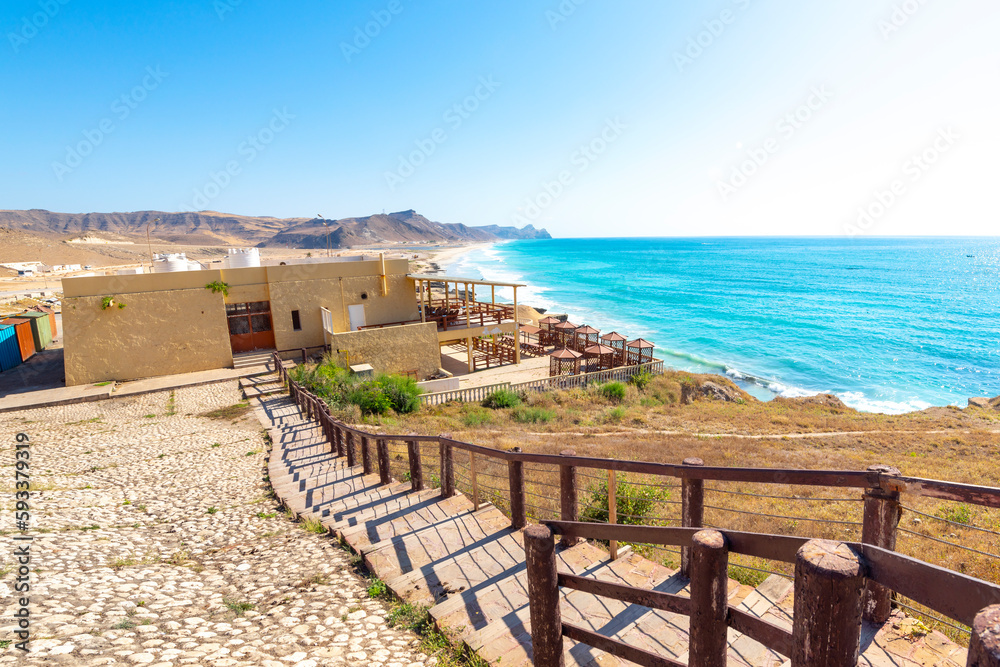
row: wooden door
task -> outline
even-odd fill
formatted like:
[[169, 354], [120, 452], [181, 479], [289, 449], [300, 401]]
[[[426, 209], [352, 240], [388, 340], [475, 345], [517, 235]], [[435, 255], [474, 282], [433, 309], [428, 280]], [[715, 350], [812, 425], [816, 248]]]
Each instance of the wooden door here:
[[226, 304], [227, 317], [232, 349], [234, 353], [247, 352], [268, 349], [274, 349], [275, 345], [269, 301], [232, 304]]

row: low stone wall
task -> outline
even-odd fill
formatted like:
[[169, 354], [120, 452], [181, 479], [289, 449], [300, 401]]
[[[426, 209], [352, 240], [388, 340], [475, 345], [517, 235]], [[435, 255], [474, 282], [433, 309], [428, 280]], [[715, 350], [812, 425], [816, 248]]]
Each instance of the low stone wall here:
[[431, 322], [334, 334], [330, 336], [331, 350], [335, 353], [347, 351], [352, 365], [364, 363], [370, 364], [377, 373], [404, 373], [416, 370], [418, 381], [434, 375], [440, 365], [440, 349], [438, 344], [436, 323]]

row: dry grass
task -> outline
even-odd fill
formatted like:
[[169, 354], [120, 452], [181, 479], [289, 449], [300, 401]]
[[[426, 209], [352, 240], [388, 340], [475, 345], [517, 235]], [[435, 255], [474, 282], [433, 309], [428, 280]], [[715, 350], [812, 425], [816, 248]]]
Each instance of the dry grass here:
[[[761, 403], [743, 394], [743, 403], [703, 400], [680, 405], [682, 373], [659, 376], [642, 392], [630, 385], [624, 401], [607, 400], [597, 387], [525, 395], [525, 404], [553, 413], [548, 422], [521, 423], [512, 409], [490, 410], [472, 403], [425, 407], [417, 414], [398, 417], [385, 431], [395, 433], [447, 434], [456, 439], [504, 450], [519, 447], [525, 451], [554, 454], [570, 448], [582, 456], [678, 463], [689, 457], [700, 457], [709, 466], [860, 470], [877, 463], [897, 467], [906, 475], [1000, 487], [1000, 468], [995, 464], [1000, 446], [1000, 414], [974, 409], [940, 408], [899, 416], [858, 413], [835, 400], [805, 399]], [[706, 482], [706, 525], [727, 529], [856, 541], [861, 538], [862, 490], [739, 483]], [[1000, 555], [999, 536], [973, 527], [1000, 532], [1000, 511], [906, 494], [897, 551], [957, 571], [1000, 584], [1000, 558], [977, 554], [967, 549]], [[558, 473], [556, 467], [525, 464], [528, 512], [533, 519], [557, 518], [559, 504]], [[480, 499], [507, 509], [507, 464], [480, 456], [477, 460]], [[640, 522], [662, 525], [680, 525], [678, 480], [635, 476], [630, 481], [667, 487], [669, 494]], [[733, 555], [732, 575], [744, 583], [760, 583], [769, 571], [791, 573], [789, 565]], [[605, 475], [604, 471], [580, 469], [578, 482], [582, 513]], [[423, 446], [424, 483], [436, 486], [439, 462], [437, 446]], [[456, 482], [461, 491], [471, 494], [469, 453], [455, 452]], [[390, 443], [393, 476], [403, 480], [408, 473], [405, 445]], [[676, 552], [640, 547], [646, 554], [674, 567], [679, 559]], [[725, 378], [693, 376], [696, 385], [708, 380], [736, 388]], [[949, 631], [949, 635], [962, 640], [961, 632]]]

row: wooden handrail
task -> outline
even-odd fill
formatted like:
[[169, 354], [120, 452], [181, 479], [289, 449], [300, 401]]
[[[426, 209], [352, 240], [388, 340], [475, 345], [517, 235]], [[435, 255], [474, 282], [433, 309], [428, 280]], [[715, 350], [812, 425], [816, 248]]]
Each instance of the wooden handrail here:
[[[498, 450], [441, 436], [370, 433], [335, 420], [325, 402], [292, 379], [275, 352], [276, 371], [308, 418], [318, 420], [335, 451], [342, 456], [348, 446], [353, 460], [354, 435], [360, 438], [362, 462], [367, 460], [366, 472], [374, 470], [367, 444], [375, 438], [378, 471], [382, 485], [391, 483], [388, 440], [406, 442], [413, 490], [422, 487], [419, 443], [437, 443], [441, 451], [442, 498], [454, 494], [454, 449], [468, 451], [475, 493], [475, 456], [482, 455], [507, 464], [513, 527], [525, 526], [524, 462], [553, 465], [569, 483], [575, 485], [575, 468], [580, 467], [656, 475], [694, 482], [705, 480], [866, 488], [865, 535], [880, 534], [868, 528], [869, 515], [877, 518], [880, 530], [895, 531], [895, 525], [885, 518], [893, 516], [900, 491], [991, 507], [1000, 506], [1000, 488], [900, 476], [896, 470], [880, 465], [864, 471], [818, 471], [699, 466], [689, 459], [682, 465], [578, 457], [568, 450], [557, 456]], [[565, 521], [545, 521], [538, 529], [567, 537], [707, 549], [706, 534], [716, 534], [726, 541], [721, 557], [731, 552], [795, 564], [797, 574], [803, 562], [803, 546], [810, 544], [812, 549], [847, 549], [856, 555], [864, 572], [859, 581], [874, 583], [961, 623], [978, 627], [998, 613], [992, 606], [1000, 600], [1000, 586], [893, 552], [883, 536], [876, 539], [890, 548], [869, 543], [829, 543], [802, 537], [723, 530], [702, 531], [698, 525], [670, 527], [592, 523]], [[680, 614], [692, 604], [689, 599], [570, 575], [558, 575], [560, 585]], [[725, 624], [783, 655], [801, 655], [801, 639], [810, 632], [799, 628], [793, 633], [730, 606], [725, 612]], [[560, 633], [641, 664], [658, 665], [682, 664], [571, 625], [562, 623]], [[855, 607], [860, 619], [861, 603], [841, 609], [828, 600], [821, 613], [840, 623], [841, 645], [824, 645], [820, 655], [844, 657], [844, 642], [851, 644]], [[988, 661], [973, 664], [1000, 667], [1000, 655], [990, 637], [972, 637], [979, 656], [986, 650]], [[699, 649], [715, 665], [718, 633], [716, 628], [706, 636], [714, 638]], [[705, 586], [706, 572], [700, 571], [701, 592], [716, 590]], [[685, 513], [686, 524], [697, 523], [696, 514]], [[852, 582], [845, 589], [853, 597], [856, 588]], [[826, 576], [822, 566], [812, 576]], [[702, 502], [696, 493], [688, 502]], [[821, 591], [824, 585], [817, 584], [810, 590]], [[713, 612], [717, 624], [723, 620]]]

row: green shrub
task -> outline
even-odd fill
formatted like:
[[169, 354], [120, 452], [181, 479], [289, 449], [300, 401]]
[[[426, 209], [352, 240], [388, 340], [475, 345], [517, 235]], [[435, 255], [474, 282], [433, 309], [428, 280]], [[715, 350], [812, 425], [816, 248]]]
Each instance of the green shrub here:
[[[618, 476], [616, 487], [616, 505], [617, 523], [636, 525], [655, 525], [654, 514], [660, 501], [664, 501], [670, 498], [669, 490], [661, 486], [631, 483], [623, 473]], [[607, 481], [603, 481], [598, 485], [591, 488], [588, 506], [581, 514], [581, 521], [607, 523], [609, 518], [609, 498]]]
[[602, 396], [607, 399], [615, 402], [619, 402], [623, 401], [626, 395], [626, 387], [623, 383], [615, 381], [607, 383], [601, 386], [599, 390]]
[[645, 389], [652, 380], [653, 379], [653, 375], [647, 371], [643, 370], [631, 376], [629, 382], [641, 390]]
[[383, 415], [389, 412], [392, 407], [392, 402], [389, 396], [378, 385], [362, 385], [357, 387], [350, 392], [348, 400], [352, 403], [360, 407], [362, 414], [370, 414]]
[[382, 375], [375, 382], [389, 399], [392, 409], [401, 414], [409, 414], [417, 411], [420, 406], [419, 396], [422, 390], [417, 385], [415, 380], [409, 377], [394, 375]]
[[512, 408], [520, 405], [521, 399], [517, 393], [509, 389], [502, 388], [490, 393], [482, 403], [483, 407], [494, 409]]
[[608, 411], [605, 416], [605, 421], [613, 423], [618, 423], [623, 420], [627, 412], [625, 407], [619, 406]]
[[972, 517], [971, 508], [966, 504], [962, 503], [954, 506], [941, 507], [937, 512], [937, 516], [946, 520], [956, 523], [969, 525], [971, 523]]
[[539, 407], [529, 407], [519, 406], [514, 409], [511, 414], [512, 418], [517, 422], [522, 423], [546, 423], [552, 420], [556, 417], [555, 411]]
[[463, 423], [469, 427], [479, 427], [493, 422], [493, 417], [491, 413], [478, 407], [465, 413], [462, 418]]

